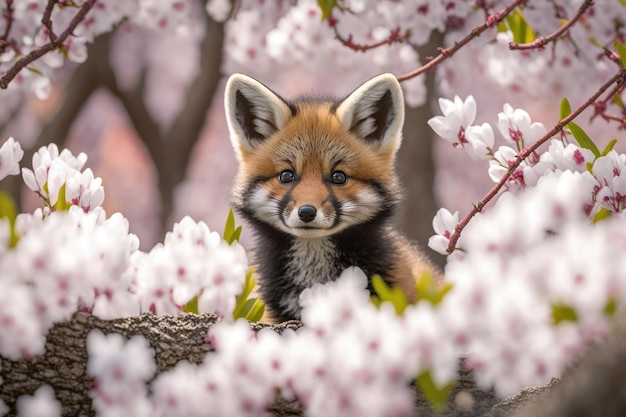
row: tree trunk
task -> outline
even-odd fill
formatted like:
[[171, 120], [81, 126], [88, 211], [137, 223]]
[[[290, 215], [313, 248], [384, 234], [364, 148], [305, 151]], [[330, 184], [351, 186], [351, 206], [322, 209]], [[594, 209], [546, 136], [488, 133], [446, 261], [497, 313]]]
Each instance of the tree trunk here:
[[[182, 360], [198, 364], [212, 348], [204, 341], [208, 330], [217, 320], [214, 314], [169, 316], [160, 316], [149, 314], [117, 320], [105, 321], [86, 313], [76, 313], [69, 322], [56, 324], [48, 334], [45, 354], [28, 360], [12, 361], [0, 356], [0, 397], [9, 408], [9, 416], [16, 416], [16, 401], [20, 395], [32, 395], [41, 384], [48, 384], [55, 390], [57, 399], [63, 405], [63, 416], [94, 416], [89, 393], [93, 383], [86, 373], [87, 356], [86, 339], [91, 330], [98, 329], [106, 334], [118, 333], [127, 338], [137, 335], [143, 335], [155, 351], [158, 373], [168, 370]], [[562, 417], [599, 415], [613, 417], [626, 415], [626, 312], [616, 318], [613, 328], [606, 340], [598, 344], [560, 379], [542, 387], [527, 389], [499, 403], [492, 391], [483, 391], [475, 385], [471, 373], [461, 367], [458, 384], [451, 393], [447, 409], [437, 415], [444, 416], [479, 416]], [[302, 415], [296, 404], [279, 398], [269, 412], [276, 416], [297, 416]], [[255, 331], [268, 326], [280, 333], [286, 329], [298, 330], [300, 322], [290, 321], [278, 325], [250, 324]], [[421, 416], [436, 415], [420, 392], [416, 392], [416, 411]]]
[[[397, 222], [403, 232], [425, 249], [429, 237], [434, 234], [432, 227], [432, 220], [438, 208], [434, 194], [434, 186], [435, 170], [432, 147], [434, 138], [431, 130], [426, 123], [433, 115], [431, 104], [437, 96], [434, 72], [426, 72], [427, 99], [425, 104], [417, 108], [406, 107], [406, 112], [404, 130], [404, 137], [401, 149], [398, 155], [398, 172], [404, 186], [406, 193], [404, 204], [399, 211], [397, 218]], [[425, 57], [434, 55], [437, 47], [443, 43], [443, 36], [434, 31], [428, 44], [418, 50], [423, 62]], [[445, 263], [445, 257], [427, 249], [429, 255], [434, 262], [441, 266]]]

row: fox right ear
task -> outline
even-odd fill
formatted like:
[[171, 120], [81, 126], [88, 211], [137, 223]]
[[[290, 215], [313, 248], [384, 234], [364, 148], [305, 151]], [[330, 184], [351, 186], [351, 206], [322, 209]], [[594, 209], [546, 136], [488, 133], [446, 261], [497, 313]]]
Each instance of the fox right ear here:
[[250, 77], [240, 74], [233, 74], [227, 82], [225, 90], [225, 107], [226, 117], [232, 144], [239, 160], [245, 151], [252, 151], [257, 145], [283, 127], [293, 114], [292, 109], [287, 102], [261, 83]]

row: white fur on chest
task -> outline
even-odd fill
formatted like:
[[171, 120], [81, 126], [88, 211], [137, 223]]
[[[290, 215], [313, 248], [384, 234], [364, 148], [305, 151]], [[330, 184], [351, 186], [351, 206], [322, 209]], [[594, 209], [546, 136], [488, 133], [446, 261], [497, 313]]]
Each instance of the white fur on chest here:
[[[300, 238], [295, 240], [293, 245], [289, 252], [289, 262], [286, 270], [286, 274], [296, 287], [310, 287], [317, 283], [324, 283], [336, 279], [335, 261], [333, 257], [335, 250], [334, 244], [328, 239], [323, 238], [311, 239]], [[299, 297], [285, 297], [281, 302], [282, 307], [298, 318], [300, 313]]]
[[308, 239], [300, 238], [295, 240], [293, 245], [289, 253], [290, 260], [287, 269], [287, 274], [293, 281], [297, 285], [309, 287], [317, 283], [324, 283], [329, 281], [335, 279], [335, 268], [333, 256], [335, 249], [334, 244], [328, 239], [322, 238]]

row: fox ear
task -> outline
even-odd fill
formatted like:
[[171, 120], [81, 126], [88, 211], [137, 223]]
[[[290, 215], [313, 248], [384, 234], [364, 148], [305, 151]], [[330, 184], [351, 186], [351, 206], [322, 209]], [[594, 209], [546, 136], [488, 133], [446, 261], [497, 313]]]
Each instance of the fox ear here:
[[242, 151], [252, 151], [257, 145], [283, 127], [293, 114], [292, 109], [287, 102], [261, 83], [250, 77], [240, 74], [233, 74], [227, 82], [225, 90], [225, 109], [227, 122], [232, 143], [238, 158], [241, 159]]
[[389, 73], [385, 73], [371, 79], [356, 89], [341, 102], [336, 109], [336, 114], [345, 129], [377, 149], [382, 150], [391, 150], [395, 152], [399, 147], [402, 139], [402, 128], [404, 120], [404, 104], [402, 90], [395, 76]]

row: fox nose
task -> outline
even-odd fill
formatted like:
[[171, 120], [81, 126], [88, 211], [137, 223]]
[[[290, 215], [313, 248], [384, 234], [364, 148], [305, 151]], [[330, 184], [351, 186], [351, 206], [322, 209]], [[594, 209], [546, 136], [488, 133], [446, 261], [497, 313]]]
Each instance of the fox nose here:
[[316, 216], [317, 211], [315, 207], [311, 205], [303, 205], [298, 209], [298, 213], [299, 217], [303, 222], [308, 223], [312, 221]]

